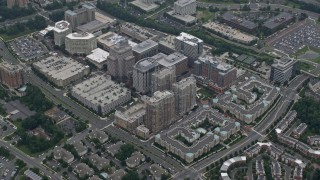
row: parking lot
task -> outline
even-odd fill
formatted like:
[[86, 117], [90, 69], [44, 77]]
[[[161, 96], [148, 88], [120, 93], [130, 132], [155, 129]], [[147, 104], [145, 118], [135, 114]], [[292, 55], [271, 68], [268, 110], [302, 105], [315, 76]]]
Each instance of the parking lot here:
[[312, 22], [309, 22], [297, 27], [293, 29], [289, 29], [282, 33], [286, 33], [285, 34], [279, 38], [275, 37], [276, 39], [272, 38], [271, 46], [276, 49], [287, 54], [294, 54], [298, 50], [304, 46], [308, 46], [316, 48], [320, 48], [320, 25]]
[[0, 156], [0, 172], [1, 180], [3, 179], [4, 180], [9, 180], [13, 179], [15, 175], [17, 172], [17, 168], [14, 163], [15, 162], [14, 158], [13, 160], [6, 159], [5, 157]]
[[10, 45], [14, 52], [22, 59], [28, 61], [30, 60], [39, 58], [43, 56], [48, 52], [46, 48], [42, 44], [31, 37], [27, 36], [26, 36], [13, 40], [15, 41], [10, 42]]

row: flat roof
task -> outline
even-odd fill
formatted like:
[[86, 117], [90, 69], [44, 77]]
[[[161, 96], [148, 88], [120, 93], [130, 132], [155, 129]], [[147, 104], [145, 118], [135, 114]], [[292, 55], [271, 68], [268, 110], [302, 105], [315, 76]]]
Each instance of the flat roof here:
[[132, 50], [138, 53], [141, 53], [145, 51], [153, 48], [158, 46], [158, 43], [150, 39], [147, 39], [147, 40], [140, 43], [132, 48]]
[[200, 39], [192, 35], [188, 34], [184, 32], [181, 32], [179, 36], [176, 37], [176, 39], [177, 39], [193, 46], [195, 46], [199, 44], [199, 43], [203, 43], [203, 40]]
[[108, 52], [103, 50], [99, 48], [95, 49], [94, 49], [91, 54], [88, 55], [87, 58], [93, 61], [98, 63], [102, 63], [102, 62], [106, 61], [109, 55], [109, 53]]
[[71, 33], [66, 36], [66, 38], [73, 39], [89, 39], [94, 38], [96, 37], [92, 34], [87, 32], [80, 33], [74, 32], [76, 33]]
[[235, 23], [240, 25], [249, 29], [253, 29], [257, 27], [257, 25], [255, 23], [245, 19], [239, 17], [232, 14], [228, 12], [222, 15], [222, 17], [223, 19], [234, 22]]
[[76, 85], [72, 88], [72, 93], [76, 94], [90, 102], [94, 104], [100, 105], [103, 106], [107, 105], [120, 98], [128, 94], [129, 93], [131, 93], [127, 88], [120, 85], [111, 80], [111, 76], [107, 75], [97, 75], [95, 76], [90, 78]]
[[263, 26], [264, 26], [270, 29], [273, 29], [289, 21], [293, 18], [293, 15], [289, 13], [285, 12], [282, 12], [282, 13], [270, 19], [263, 24]]
[[174, 52], [176, 53], [173, 53], [165, 57], [160, 60], [159, 59], [159, 64], [160, 64], [165, 67], [167, 67], [174, 66], [174, 65], [179, 63], [183, 61], [187, 61], [188, 58], [184, 55], [178, 52]]

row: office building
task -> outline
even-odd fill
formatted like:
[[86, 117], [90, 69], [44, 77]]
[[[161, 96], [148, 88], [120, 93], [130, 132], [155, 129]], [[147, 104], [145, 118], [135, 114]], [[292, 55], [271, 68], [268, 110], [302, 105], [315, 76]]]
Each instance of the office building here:
[[100, 34], [103, 32], [100, 32], [101, 30], [109, 27], [114, 24], [115, 24], [116, 20], [101, 13], [96, 11], [95, 14], [95, 20], [91, 21], [77, 27], [76, 26], [76, 31], [81, 32], [87, 32], [97, 34], [101, 35]]
[[65, 13], [65, 20], [69, 22], [71, 26], [72, 30], [74, 30], [79, 26], [95, 20], [95, 14], [96, 8], [93, 4], [89, 3], [86, 3], [85, 5], [84, 3], [80, 9], [73, 10], [75, 11], [67, 10]]
[[284, 83], [287, 81], [288, 81], [295, 75], [297, 67], [297, 61], [293, 59], [289, 58], [282, 58], [278, 60], [275, 60], [273, 64], [271, 65], [270, 80], [271, 81], [277, 82], [280, 83]]
[[144, 96], [143, 99], [145, 100], [146, 108], [146, 120], [145, 125], [151, 132], [155, 133], [160, 131], [167, 127], [171, 124], [176, 121], [175, 114], [175, 100], [174, 95], [172, 92], [166, 91], [162, 91], [164, 92], [156, 91], [152, 97]]
[[24, 83], [23, 73], [24, 73], [23, 69], [21, 66], [17, 65], [12, 65], [8, 63], [4, 62], [0, 64], [0, 77], [1, 83], [8, 87], [9, 88], [17, 88], [21, 87]]
[[99, 114], [105, 115], [117, 107], [122, 105], [127, 102], [131, 100], [131, 92], [127, 88], [120, 84], [118, 84], [111, 80], [111, 77], [107, 75], [97, 75], [90, 78], [74, 86], [71, 91], [71, 95], [87, 107], [93, 110]]
[[159, 61], [159, 65], [162, 67], [166, 68], [173, 67], [175, 70], [176, 76], [178, 77], [182, 75], [188, 71], [188, 58], [184, 55], [178, 52], [175, 52], [171, 54], [167, 56], [166, 56]]
[[60, 21], [55, 23], [55, 26], [53, 30], [54, 34], [54, 41], [56, 46], [60, 46], [65, 44], [65, 39], [68, 34], [72, 33], [71, 26], [70, 28], [70, 23], [69, 23], [66, 21]]
[[158, 39], [158, 35], [150, 31], [145, 28], [141, 27], [131, 23], [125, 23], [120, 26], [120, 32], [126, 34], [128, 36], [141, 42], [147, 40], [147, 39], [156, 40]]
[[152, 79], [151, 77], [153, 72], [154, 72], [159, 68], [158, 63], [165, 55], [164, 55], [160, 53], [154, 56], [142, 59], [136, 63], [133, 67], [133, 86], [136, 90], [137, 91], [143, 94], [146, 94], [151, 91], [152, 87]]
[[71, 83], [72, 82], [80, 79], [84, 76], [89, 74], [90, 70], [89, 66], [86, 66], [70, 58], [69, 58], [62, 56], [51, 56], [49, 57], [34, 63], [33, 66], [36, 69], [46, 77], [50, 81], [56, 85], [60, 87], [64, 87]]
[[90, 52], [92, 53], [87, 56], [86, 55], [87, 60], [88, 60], [93, 64], [99, 69], [103, 69], [107, 63], [107, 59], [109, 55], [109, 53], [99, 48], [97, 48]]
[[17, 6], [21, 8], [27, 8], [28, 6], [29, 0], [7, 0], [7, 7], [9, 8], [13, 8], [11, 7]]
[[175, 36], [171, 35], [169, 35], [159, 40], [159, 51], [166, 54], [171, 54], [175, 52], [176, 51], [175, 48]]
[[153, 11], [157, 9], [159, 6], [160, 5], [154, 3], [157, 1], [160, 1], [158, 0], [133, 0], [135, 1], [131, 1], [130, 4], [143, 11], [144, 12], [148, 13]]
[[122, 81], [131, 77], [133, 68], [135, 61], [132, 50], [132, 47], [129, 45], [128, 40], [124, 39], [126, 40], [122, 40], [115, 45], [113, 45], [110, 49], [110, 55], [109, 55], [107, 60], [108, 74]]
[[66, 51], [70, 53], [71, 54], [90, 54], [92, 50], [96, 49], [97, 47], [97, 42], [96, 38], [93, 34], [89, 33], [72, 33], [68, 35], [67, 34], [65, 41], [65, 45]]
[[196, 4], [196, 0], [179, 0], [174, 3], [174, 12], [175, 14], [184, 15], [189, 15], [196, 14], [196, 9], [197, 5]]
[[285, 12], [283, 12], [278, 15], [272, 18], [265, 22], [264, 21], [263, 27], [270, 31], [272, 33], [273, 33], [289, 24], [294, 21], [293, 15], [289, 13]]
[[195, 70], [194, 74], [197, 76], [200, 76], [213, 83], [217, 90], [220, 89], [224, 89], [230, 86], [232, 83], [237, 77], [237, 72], [236, 68], [231, 65], [218, 61], [217, 59], [211, 56], [203, 56], [205, 57], [201, 57], [194, 63]]
[[144, 122], [146, 114], [146, 105], [142, 103], [138, 103], [125, 108], [121, 107], [118, 108], [115, 113], [115, 119], [114, 124], [130, 132], [135, 133], [136, 128], [142, 124]]
[[[114, 45], [115, 45], [121, 41], [126, 40], [126, 38], [117, 34], [113, 32], [109, 32], [101, 35], [97, 38], [98, 44], [102, 48], [107, 51], [110, 51], [110, 48]], [[129, 40], [128, 40], [129, 45], [132, 47], [136, 46], [138, 44], [133, 42]]]
[[173, 91], [175, 95], [176, 111], [179, 115], [182, 115], [190, 111], [196, 104], [196, 79], [193, 77], [187, 77], [189, 78], [182, 79], [182, 80], [178, 82], [173, 84]]
[[133, 54], [135, 57], [136, 63], [139, 60], [144, 58], [153, 56], [157, 54], [158, 52], [158, 43], [157, 43], [150, 39], [144, 41], [137, 45], [132, 48], [133, 52]]
[[152, 87], [151, 92], [153, 93], [157, 91], [173, 90], [172, 89], [172, 87], [176, 80], [175, 68], [173, 67], [168, 67], [154, 72], [151, 76], [151, 85]]
[[246, 32], [253, 33], [256, 31], [258, 26], [255, 23], [245, 19], [239, 17], [227, 12], [221, 16], [221, 20], [228, 25]]
[[176, 37], [175, 42], [175, 49], [179, 52], [180, 52], [189, 58], [189, 64], [192, 65], [194, 60], [195, 60], [202, 54], [203, 50], [203, 40], [189, 34], [183, 32], [178, 36]]

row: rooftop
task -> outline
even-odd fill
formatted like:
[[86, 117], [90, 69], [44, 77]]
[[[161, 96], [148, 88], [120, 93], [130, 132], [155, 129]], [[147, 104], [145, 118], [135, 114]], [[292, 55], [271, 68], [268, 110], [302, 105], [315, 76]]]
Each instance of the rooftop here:
[[103, 50], [99, 48], [95, 49], [94, 49], [91, 54], [88, 55], [87, 58], [95, 62], [100, 63], [106, 61], [108, 56], [109, 56], [109, 53], [108, 52]]
[[141, 53], [147, 50], [155, 47], [158, 46], [158, 45], [159, 44], [154, 41], [150, 39], [147, 40], [142, 42], [132, 48], [132, 50], [138, 53]]
[[63, 20], [55, 23], [54, 31], [59, 32], [63, 32], [69, 29], [70, 23], [66, 21]]
[[177, 64], [182, 61], [187, 60], [187, 57], [182, 54], [178, 52], [176, 52], [174, 53], [169, 55], [163, 58], [159, 61], [159, 65], [160, 64], [165, 67], [175, 66], [173, 65]]
[[95, 36], [93, 34], [85, 32], [84, 33], [80, 33], [74, 32], [76, 33], [71, 33], [66, 36], [66, 38], [73, 39], [88, 39], [95, 38]]
[[179, 36], [178, 36], [175, 38], [186, 43], [190, 45], [195, 46], [199, 44], [199, 43], [203, 43], [203, 40], [200, 39], [192, 35], [182, 32], [181, 32]]
[[257, 27], [257, 25], [255, 23], [245, 19], [239, 17], [227, 12], [228, 13], [226, 13], [222, 15], [223, 19], [234, 22], [235, 23], [240, 25], [249, 29], [253, 29]]
[[109, 104], [121, 97], [131, 92], [127, 89], [127, 88], [120, 85], [111, 80], [111, 77], [108, 75], [97, 75], [95, 76], [90, 78], [76, 85], [72, 88], [72, 92], [80, 96], [90, 102], [94, 104], [98, 104], [102, 106]]

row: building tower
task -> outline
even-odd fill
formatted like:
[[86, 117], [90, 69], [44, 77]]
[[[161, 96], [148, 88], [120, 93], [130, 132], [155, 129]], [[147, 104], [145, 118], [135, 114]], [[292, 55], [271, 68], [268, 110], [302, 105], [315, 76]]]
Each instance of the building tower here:
[[157, 91], [159, 91], [172, 90], [172, 86], [176, 81], [175, 67], [168, 67], [152, 73], [151, 82], [152, 88], [151, 92], [153, 93]]
[[72, 31], [70, 27], [70, 23], [69, 23], [66, 21], [60, 21], [56, 23], [55, 22], [55, 26], [53, 30], [54, 34], [54, 41], [56, 46], [60, 46], [65, 44], [65, 39], [68, 34], [72, 33]]
[[8, 63], [1, 63], [0, 66], [0, 77], [1, 83], [9, 87], [10, 88], [15, 89], [13, 88], [18, 88], [24, 84], [23, 73], [23, 69], [21, 66], [17, 65], [11, 65]]
[[145, 123], [146, 127], [154, 133], [156, 133], [162, 130], [167, 127], [175, 121], [175, 100], [174, 95], [172, 92], [166, 91], [162, 91], [164, 92], [156, 91], [152, 97], [143, 96], [143, 98], [146, 104], [146, 121]]
[[196, 104], [196, 79], [193, 77], [189, 77], [184, 79], [174, 84], [173, 85], [173, 89], [175, 96], [175, 102], [176, 112], [180, 115], [182, 115], [186, 113], [192, 109]]
[[109, 55], [107, 60], [108, 74], [109, 74], [114, 77], [119, 79], [121, 81], [125, 80], [125, 79], [130, 77], [132, 74], [133, 67], [135, 63], [135, 59], [133, 55], [132, 47], [129, 44], [127, 39], [123, 39], [116, 44], [111, 47], [110, 48], [110, 55]]

